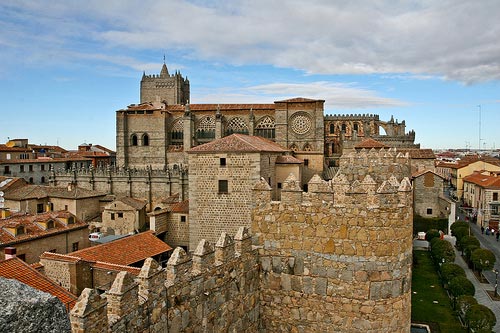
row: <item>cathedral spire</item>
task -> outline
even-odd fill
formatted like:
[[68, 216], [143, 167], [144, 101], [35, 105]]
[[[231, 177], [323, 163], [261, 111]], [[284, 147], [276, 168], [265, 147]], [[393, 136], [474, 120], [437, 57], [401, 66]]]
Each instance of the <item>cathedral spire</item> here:
[[169, 75], [167, 67], [165, 61], [165, 54], [163, 57], [164, 62], [160, 73], [160, 77], [168, 77]]

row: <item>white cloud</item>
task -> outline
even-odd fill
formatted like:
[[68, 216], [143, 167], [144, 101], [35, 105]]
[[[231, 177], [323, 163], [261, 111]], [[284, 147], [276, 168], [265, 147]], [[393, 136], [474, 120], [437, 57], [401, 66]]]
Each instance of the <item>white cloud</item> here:
[[[0, 36], [3, 45], [17, 45], [18, 55], [23, 47], [30, 47], [40, 52], [37, 59], [49, 60], [64, 55], [64, 51], [109, 54], [101, 60], [113, 62], [116, 52], [138, 52], [142, 50], [160, 50], [179, 51], [191, 59], [228, 62], [234, 64], [264, 64], [299, 69], [312, 74], [339, 74], [408, 73], [420, 77], [435, 76], [467, 83], [500, 79], [500, 21], [497, 16], [500, 11], [500, 2], [493, 0], [472, 1], [455, 0], [405, 2], [386, 1], [346, 2], [324, 0], [308, 1], [270, 1], [266, 0], [240, 1], [106, 1], [95, 0], [80, 2], [54, 1], [46, 2], [18, 1], [0, 5], [5, 17], [14, 15], [15, 19], [2, 24], [3, 31], [13, 31], [12, 37]], [[121, 64], [136, 69], [138, 64], [133, 61], [126, 61]], [[50, 52], [44, 57], [48, 44]]]
[[215, 92], [212, 91], [208, 94], [198, 94], [195, 103], [272, 103], [277, 100], [298, 97], [302, 97], [314, 99], [321, 99], [325, 100], [325, 108], [346, 109], [375, 108], [374, 107], [397, 107], [409, 105], [407, 103], [399, 100], [377, 96], [376, 92], [366, 89], [356, 87], [355, 84], [346, 85], [344, 84], [337, 84], [321, 81], [320, 82], [304, 83], [292, 84], [294, 83], [277, 83], [267, 84], [249, 87], [243, 90], [236, 91], [230, 88], [221, 89]]

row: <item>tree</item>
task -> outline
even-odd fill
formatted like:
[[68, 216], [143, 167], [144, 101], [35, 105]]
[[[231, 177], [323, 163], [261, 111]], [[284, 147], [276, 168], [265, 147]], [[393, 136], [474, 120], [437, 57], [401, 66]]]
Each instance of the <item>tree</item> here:
[[452, 235], [456, 237], [458, 244], [462, 239], [463, 237], [468, 236], [470, 235], [470, 231], [468, 227], [464, 228], [465, 227], [460, 227], [455, 229], [454, 230]]
[[464, 253], [464, 251], [466, 247], [470, 245], [474, 245], [478, 247], [480, 247], [480, 243], [478, 239], [474, 236], [466, 235], [459, 240], [461, 241], [457, 241], [457, 249], [461, 251], [462, 251], [462, 256]]
[[469, 224], [467, 222], [461, 221], [456, 221], [458, 222], [454, 222], [450, 227], [450, 229], [452, 233], [453, 236], [454, 234], [454, 230], [458, 228], [469, 228]]
[[473, 244], [471, 245], [467, 245], [464, 250], [465, 256], [468, 262], [470, 263], [472, 254], [476, 249], [481, 248], [478, 246]]
[[435, 238], [431, 242], [431, 254], [436, 264], [447, 262], [453, 262], [455, 259], [455, 253], [452, 245], [447, 241]]
[[475, 292], [475, 288], [473, 284], [466, 277], [462, 276], [459, 276], [452, 278], [449, 283], [449, 289], [451, 294], [456, 298], [463, 295], [467, 295], [474, 296]]
[[472, 305], [478, 304], [477, 300], [472, 296], [468, 295], [462, 295], [456, 298], [456, 310], [461, 314], [463, 318], [468, 311]]
[[474, 332], [489, 333], [491, 332], [496, 323], [496, 318], [494, 313], [487, 307], [483, 305], [479, 304], [471, 305], [466, 313], [465, 320], [468, 325]]
[[434, 229], [431, 229], [426, 232], [425, 239], [430, 242], [433, 238], [439, 238], [440, 236], [440, 234], [438, 230]]
[[464, 269], [455, 263], [448, 262], [441, 265], [441, 273], [443, 280], [447, 283], [449, 283], [452, 278], [459, 276], [466, 276]]
[[478, 248], [473, 251], [471, 256], [471, 260], [474, 265], [475, 269], [479, 270], [479, 274], [482, 270], [489, 270], [493, 269], [496, 260], [495, 256], [490, 250]]

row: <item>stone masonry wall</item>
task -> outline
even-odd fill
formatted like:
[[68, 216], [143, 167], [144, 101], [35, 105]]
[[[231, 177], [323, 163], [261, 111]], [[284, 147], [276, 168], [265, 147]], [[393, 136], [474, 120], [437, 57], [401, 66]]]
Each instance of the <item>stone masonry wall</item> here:
[[[369, 174], [361, 181], [349, 181], [346, 175], [338, 174], [329, 184], [316, 176], [310, 180], [308, 193], [302, 193], [297, 180], [290, 176], [284, 184], [280, 202], [270, 202], [269, 186], [263, 180], [255, 188], [257, 206], [253, 215], [252, 230], [254, 234], [254, 243], [262, 246], [259, 253], [262, 267], [261, 276], [261, 321], [264, 332], [409, 332], [411, 319], [410, 313], [411, 257], [412, 221], [411, 186], [407, 177], [398, 182], [394, 176], [379, 184]], [[383, 167], [387, 161], [379, 159], [371, 165]], [[394, 155], [391, 162], [397, 161]]]
[[259, 323], [259, 267], [256, 251], [252, 250], [251, 239], [247, 229], [242, 227], [238, 231], [234, 239], [223, 232], [215, 246], [204, 240], [201, 241], [191, 257], [181, 248], [176, 247], [164, 270], [151, 258], [146, 260], [139, 275], [135, 280], [128, 272], [120, 272], [107, 292], [100, 296], [92, 289], [85, 289], [71, 312], [71, 323], [73, 332], [193, 332], [257, 332]]

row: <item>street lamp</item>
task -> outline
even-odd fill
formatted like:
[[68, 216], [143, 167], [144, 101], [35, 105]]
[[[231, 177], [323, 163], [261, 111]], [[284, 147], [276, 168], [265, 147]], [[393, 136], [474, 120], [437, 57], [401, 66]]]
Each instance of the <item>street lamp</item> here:
[[497, 297], [497, 293], [498, 281], [498, 277], [499, 271], [496, 269], [493, 270], [495, 274], [495, 285], [494, 296]]

